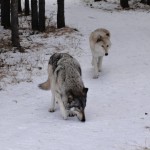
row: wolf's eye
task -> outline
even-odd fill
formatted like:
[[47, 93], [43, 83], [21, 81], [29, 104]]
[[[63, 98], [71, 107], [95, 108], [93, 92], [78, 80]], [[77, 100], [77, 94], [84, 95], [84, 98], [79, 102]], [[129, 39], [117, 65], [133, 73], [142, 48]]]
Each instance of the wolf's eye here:
[[104, 45], [101, 46], [104, 48]]
[[109, 37], [110, 36], [108, 32], [107, 34], [105, 35]]
[[106, 46], [109, 47], [109, 45]]

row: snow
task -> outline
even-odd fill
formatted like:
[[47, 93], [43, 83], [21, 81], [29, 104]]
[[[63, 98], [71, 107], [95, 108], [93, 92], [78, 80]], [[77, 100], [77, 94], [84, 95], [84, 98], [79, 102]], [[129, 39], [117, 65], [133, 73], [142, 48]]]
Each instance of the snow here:
[[[131, 10], [113, 11], [106, 11], [99, 9], [90, 8], [78, 0], [65, 0], [65, 15], [67, 26], [78, 29], [80, 31], [71, 34], [69, 39], [65, 37], [69, 35], [54, 38], [51, 36], [45, 39], [40, 36], [34, 38], [36, 43], [40, 42], [45, 44], [37, 50], [37, 55], [34, 51], [23, 55], [17, 53], [14, 54], [14, 59], [18, 59], [18, 63], [22, 57], [26, 57], [34, 63], [34, 58], [40, 59], [36, 67], [42, 66], [42, 70], [34, 71], [29, 76], [30, 82], [23, 82], [13, 85], [8, 85], [5, 89], [0, 91], [0, 150], [70, 150], [74, 150], [78, 149], [83, 150], [143, 150], [150, 150], [150, 83], [149, 79], [150, 71], [150, 53], [149, 49], [150, 37], [149, 39], [150, 32], [149, 28], [150, 22], [150, 17], [146, 11], [135, 11]], [[83, 80], [86, 86], [89, 88], [87, 100], [87, 106], [85, 111], [86, 117], [86, 123], [81, 123], [76, 117], [65, 120], [61, 117], [59, 108], [53, 113], [48, 112], [51, 94], [50, 91], [42, 91], [36, 86], [47, 79], [47, 74], [46, 70], [49, 57], [55, 50], [55, 46], [62, 48], [61, 52], [69, 52], [80, 61], [83, 72]], [[91, 63], [91, 54], [88, 41], [89, 34], [98, 27], [103, 27], [110, 30], [112, 46], [109, 55], [104, 58], [103, 69], [98, 79], [92, 79], [93, 69]], [[46, 0], [46, 11], [47, 15], [56, 9], [56, 1], [52, 0]], [[2, 33], [5, 31], [1, 27]], [[8, 56], [13, 55], [9, 52]], [[25, 77], [26, 71], [20, 75], [24, 74]]]

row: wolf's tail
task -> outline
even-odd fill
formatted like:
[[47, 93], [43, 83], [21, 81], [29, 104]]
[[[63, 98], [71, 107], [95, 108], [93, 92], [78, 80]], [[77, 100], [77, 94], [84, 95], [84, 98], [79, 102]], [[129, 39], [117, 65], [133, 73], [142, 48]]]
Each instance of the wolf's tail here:
[[50, 79], [52, 75], [52, 66], [50, 65], [48, 65], [48, 77], [47, 81], [38, 85], [39, 88], [45, 90], [50, 90], [51, 86], [51, 80]]
[[39, 88], [43, 90], [50, 90], [50, 79], [48, 78], [49, 79], [45, 82], [38, 85]]

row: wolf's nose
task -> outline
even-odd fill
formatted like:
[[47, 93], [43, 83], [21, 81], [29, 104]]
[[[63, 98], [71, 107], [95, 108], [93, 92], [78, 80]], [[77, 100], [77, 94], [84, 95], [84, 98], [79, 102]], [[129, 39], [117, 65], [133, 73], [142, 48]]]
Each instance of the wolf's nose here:
[[81, 122], [85, 122], [86, 121], [85, 117], [83, 118], [82, 118]]
[[109, 53], [105, 53], [105, 56], [109, 55], [107, 54]]

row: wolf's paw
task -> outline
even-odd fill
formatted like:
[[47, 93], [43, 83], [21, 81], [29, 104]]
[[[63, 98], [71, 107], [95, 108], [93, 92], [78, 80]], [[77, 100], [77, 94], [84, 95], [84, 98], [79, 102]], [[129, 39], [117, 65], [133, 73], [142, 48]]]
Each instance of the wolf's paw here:
[[63, 115], [63, 119], [66, 120], [67, 120], [67, 115]]
[[68, 115], [69, 117], [73, 117], [77, 115], [73, 112], [71, 111], [69, 111]]
[[93, 79], [97, 79], [99, 76], [100, 75], [95, 75], [94, 74]]
[[54, 108], [50, 108], [49, 111], [50, 112], [55, 112], [55, 109]]
[[72, 114], [69, 114], [69, 117], [74, 117], [76, 115]]
[[68, 116], [68, 112], [67, 111], [63, 111], [62, 114], [63, 119], [66, 120], [67, 120]]

